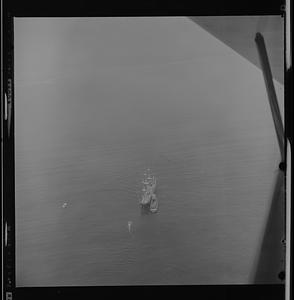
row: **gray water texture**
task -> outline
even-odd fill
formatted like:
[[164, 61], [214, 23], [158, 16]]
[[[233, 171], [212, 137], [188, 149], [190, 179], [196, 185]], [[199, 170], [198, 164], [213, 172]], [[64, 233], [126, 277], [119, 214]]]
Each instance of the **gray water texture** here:
[[[260, 70], [229, 51], [233, 72], [228, 67], [225, 57], [206, 60], [134, 70], [110, 70], [86, 77], [68, 78], [49, 84], [16, 87], [16, 243], [17, 286], [128, 285], [163, 284], [219, 284], [252, 283], [254, 268], [268, 212], [279, 154], [273, 125]], [[139, 203], [141, 194], [143, 174], [148, 167], [156, 177], [159, 208], [156, 214], [142, 214]]]

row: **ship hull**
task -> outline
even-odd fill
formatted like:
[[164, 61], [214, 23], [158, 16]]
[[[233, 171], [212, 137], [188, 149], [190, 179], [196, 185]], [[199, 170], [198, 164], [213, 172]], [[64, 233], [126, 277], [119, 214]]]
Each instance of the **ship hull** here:
[[156, 179], [154, 178], [153, 184], [149, 185], [146, 186], [146, 190], [142, 196], [141, 203], [141, 205], [150, 205], [151, 200], [152, 196], [155, 192], [156, 186]]
[[158, 208], [158, 201], [155, 194], [156, 186], [156, 182], [157, 184], [155, 177], [151, 178], [149, 176], [148, 180], [144, 180], [143, 183], [145, 185], [143, 190], [144, 192], [141, 199], [141, 204], [142, 210], [144, 210], [153, 213], [157, 212]]
[[150, 211], [154, 213], [157, 212], [158, 208], [158, 202], [157, 198], [155, 194], [153, 194], [150, 201]]

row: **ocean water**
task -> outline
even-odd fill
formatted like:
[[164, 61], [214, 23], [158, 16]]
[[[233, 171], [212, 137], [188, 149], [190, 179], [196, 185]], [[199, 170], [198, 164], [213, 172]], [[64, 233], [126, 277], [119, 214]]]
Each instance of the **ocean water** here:
[[[198, 60], [145, 68], [111, 68], [99, 73], [89, 67], [79, 70], [78, 75], [70, 73], [66, 79], [16, 86], [15, 106], [16, 122], [16, 192], [17, 286], [126, 285], [165, 284], [219, 284], [252, 283], [267, 216], [279, 158], [279, 152], [261, 73], [258, 69], [218, 42], [213, 37], [207, 36], [208, 46], [218, 45], [221, 55]], [[158, 184], [157, 191], [159, 210], [154, 214], [143, 214], [140, 208], [141, 182], [147, 167], [156, 176]], [[188, 26], [188, 32], [196, 27], [178, 18], [175, 25]], [[280, 96], [284, 90], [276, 83]], [[200, 38], [207, 33], [199, 28]], [[15, 64], [23, 59], [18, 53]], [[127, 222], [132, 222], [130, 230]]]

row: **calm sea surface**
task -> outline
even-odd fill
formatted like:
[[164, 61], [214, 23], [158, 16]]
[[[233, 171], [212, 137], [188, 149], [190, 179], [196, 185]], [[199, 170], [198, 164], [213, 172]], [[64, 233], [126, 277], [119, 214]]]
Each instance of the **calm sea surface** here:
[[[279, 153], [261, 74], [254, 66], [248, 66], [236, 55], [234, 72], [225, 68], [227, 62], [217, 59], [224, 76], [208, 67], [209, 60], [204, 59], [194, 64], [188, 63], [158, 67], [154, 69], [119, 72], [108, 70], [99, 75], [92, 73], [83, 78], [70, 78], [33, 86], [16, 87], [16, 174], [17, 286], [90, 285], [194, 284], [251, 283], [268, 211]], [[159, 200], [159, 211], [155, 214], [142, 214], [139, 203], [141, 194], [143, 173], [149, 167], [158, 180], [157, 196]], [[240, 71], [241, 65], [245, 67], [245, 76]], [[127, 225], [130, 220], [132, 224], [130, 232]], [[194, 81], [194, 72], [199, 77]], [[242, 76], [235, 80], [236, 74]]]

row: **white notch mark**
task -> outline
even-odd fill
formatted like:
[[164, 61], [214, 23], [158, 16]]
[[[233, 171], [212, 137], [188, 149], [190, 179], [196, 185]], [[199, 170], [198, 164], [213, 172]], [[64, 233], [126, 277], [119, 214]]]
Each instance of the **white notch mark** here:
[[64, 204], [63, 202], [62, 208], [66, 208], [67, 204], [66, 201]]

